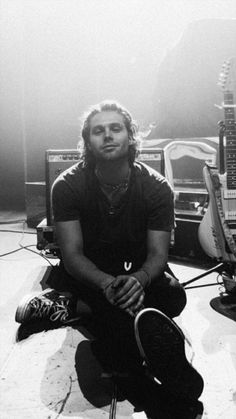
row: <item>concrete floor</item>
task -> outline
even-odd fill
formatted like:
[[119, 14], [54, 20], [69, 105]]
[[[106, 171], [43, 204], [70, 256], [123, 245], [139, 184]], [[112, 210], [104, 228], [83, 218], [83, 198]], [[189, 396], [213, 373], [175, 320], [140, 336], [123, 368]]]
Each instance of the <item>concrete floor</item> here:
[[[59, 418], [100, 419], [109, 417], [112, 384], [109, 379], [101, 378], [102, 370], [89, 350], [89, 338], [84, 331], [68, 327], [34, 333], [22, 336], [24, 332], [14, 320], [15, 310], [20, 299], [28, 292], [41, 289], [40, 281], [47, 276], [51, 269], [49, 263], [41, 257], [27, 250], [22, 250], [0, 258], [0, 305], [1, 311], [0, 324], [1, 336], [0, 359], [0, 419], [52, 419]], [[195, 354], [193, 363], [205, 379], [205, 388], [200, 400], [204, 406], [203, 418], [212, 419], [234, 419], [236, 415], [236, 313], [234, 319], [219, 313], [211, 307], [210, 301], [217, 301], [222, 288], [218, 285], [187, 289], [188, 301], [187, 306], [177, 322], [191, 341]], [[0, 255], [4, 254], [22, 246], [36, 244], [35, 230], [26, 228], [25, 234], [21, 234], [23, 224], [0, 225]], [[170, 265], [176, 275], [183, 282], [202, 273], [203, 269], [172, 261]], [[143, 419], [147, 416], [142, 412], [134, 413], [132, 405], [127, 400], [117, 403], [117, 419]], [[216, 282], [217, 273], [212, 273], [192, 285], [202, 285]], [[57, 264], [57, 259], [49, 259], [53, 265]], [[29, 249], [36, 250], [33, 246]]]

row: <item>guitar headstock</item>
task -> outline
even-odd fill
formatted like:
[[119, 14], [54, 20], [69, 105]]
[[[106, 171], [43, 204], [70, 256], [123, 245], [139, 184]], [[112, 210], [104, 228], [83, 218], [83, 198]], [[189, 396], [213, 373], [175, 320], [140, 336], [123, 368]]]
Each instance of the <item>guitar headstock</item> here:
[[233, 59], [234, 58], [230, 58], [223, 63], [221, 71], [219, 75], [219, 78], [218, 85], [220, 85], [223, 91], [229, 91], [233, 90], [233, 84], [232, 69], [234, 64]]

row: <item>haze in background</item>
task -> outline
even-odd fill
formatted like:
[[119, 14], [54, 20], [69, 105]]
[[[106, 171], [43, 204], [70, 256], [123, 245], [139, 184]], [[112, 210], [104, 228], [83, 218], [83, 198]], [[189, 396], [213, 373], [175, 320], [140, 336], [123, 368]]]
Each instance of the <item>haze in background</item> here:
[[[79, 129], [79, 116], [91, 104], [107, 98], [114, 98], [129, 108], [142, 127], [157, 119], [155, 101], [159, 65], [180, 39], [183, 32], [191, 21], [206, 18], [236, 18], [236, 1], [186, 0], [118, 0], [0, 0], [0, 54], [1, 58], [0, 75], [1, 94], [0, 98], [1, 180], [0, 196], [2, 204], [24, 205], [24, 181], [44, 181], [44, 151], [49, 148], [74, 148], [77, 144]], [[191, 39], [188, 48], [191, 49]]]

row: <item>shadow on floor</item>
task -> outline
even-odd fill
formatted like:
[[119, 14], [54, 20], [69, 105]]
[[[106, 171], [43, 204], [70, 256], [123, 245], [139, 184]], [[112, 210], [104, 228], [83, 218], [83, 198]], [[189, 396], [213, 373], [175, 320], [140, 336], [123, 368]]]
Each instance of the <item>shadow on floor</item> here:
[[221, 314], [235, 321], [236, 321], [236, 294], [232, 294], [230, 295], [219, 296], [214, 298], [210, 301], [210, 303], [211, 307], [216, 311]]
[[[128, 400], [133, 407], [135, 412], [139, 412], [144, 411], [149, 419], [195, 419], [197, 415], [201, 416], [203, 412], [203, 406], [201, 402], [197, 401], [188, 401], [170, 393], [167, 389], [157, 383], [144, 373], [142, 374], [133, 371], [132, 369], [123, 371], [117, 371], [113, 369], [112, 361], [109, 355], [109, 348], [105, 348], [104, 359], [100, 350], [99, 360], [93, 347], [96, 345], [96, 350], [99, 343], [98, 339], [93, 341], [83, 341], [78, 345], [75, 356], [75, 366], [77, 374], [79, 386], [85, 398], [93, 405], [98, 407], [102, 407], [108, 403], [111, 403], [115, 385], [117, 389], [117, 397], [118, 401]], [[100, 342], [104, 351], [104, 342]]]

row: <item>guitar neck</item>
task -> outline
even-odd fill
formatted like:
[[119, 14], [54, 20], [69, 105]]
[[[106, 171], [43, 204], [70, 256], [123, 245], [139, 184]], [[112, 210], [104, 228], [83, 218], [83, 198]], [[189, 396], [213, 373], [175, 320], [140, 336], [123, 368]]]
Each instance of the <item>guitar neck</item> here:
[[235, 114], [235, 110], [234, 112], [235, 107], [233, 97], [233, 93], [227, 90], [224, 94], [224, 102], [225, 124], [225, 129], [226, 145], [225, 156], [227, 179], [227, 189], [236, 189], [236, 133]]

